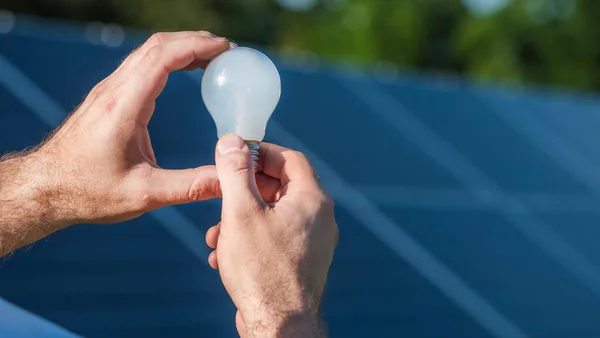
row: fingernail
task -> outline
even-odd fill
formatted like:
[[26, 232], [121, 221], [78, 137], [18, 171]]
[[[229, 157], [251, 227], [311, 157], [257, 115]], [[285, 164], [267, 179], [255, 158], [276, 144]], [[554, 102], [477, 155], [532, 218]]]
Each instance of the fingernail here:
[[228, 39], [224, 37], [214, 36], [209, 38], [212, 39], [210, 40], [221, 42], [221, 41], [225, 41]]
[[234, 48], [238, 47], [238, 44], [234, 42], [231, 42], [230, 40], [230, 48]]
[[219, 141], [217, 147], [218, 152], [222, 155], [228, 154], [228, 153], [236, 151], [240, 151], [244, 146], [244, 142], [241, 138], [236, 135], [224, 135]]

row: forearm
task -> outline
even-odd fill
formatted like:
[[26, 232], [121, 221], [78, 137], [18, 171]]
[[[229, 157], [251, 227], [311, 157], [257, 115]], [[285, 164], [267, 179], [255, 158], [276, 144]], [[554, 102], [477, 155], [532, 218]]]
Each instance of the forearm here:
[[24, 246], [42, 238], [66, 226], [68, 222], [62, 221], [58, 214], [58, 210], [54, 209], [51, 202], [52, 198], [50, 191], [47, 187], [48, 173], [44, 172], [42, 162], [33, 154], [27, 155], [16, 155], [5, 157], [0, 161], [0, 256], [6, 255], [18, 248]]

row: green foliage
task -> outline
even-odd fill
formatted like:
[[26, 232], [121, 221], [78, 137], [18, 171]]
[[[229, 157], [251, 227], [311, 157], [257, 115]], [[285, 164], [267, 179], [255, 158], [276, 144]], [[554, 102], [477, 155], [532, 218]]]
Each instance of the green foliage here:
[[447, 72], [457, 72], [476, 79], [497, 81], [545, 83], [583, 89], [600, 90], [600, 44], [600, 0], [512, 0], [503, 8], [486, 16], [470, 12], [462, 0], [315, 0], [313, 7], [303, 11], [286, 8], [280, 0], [5, 0], [1, 6], [22, 12], [81, 20], [99, 20], [155, 30], [206, 29], [237, 41], [272, 46], [284, 51], [313, 51], [327, 58], [344, 60], [356, 63], [391, 62], [402, 67]]

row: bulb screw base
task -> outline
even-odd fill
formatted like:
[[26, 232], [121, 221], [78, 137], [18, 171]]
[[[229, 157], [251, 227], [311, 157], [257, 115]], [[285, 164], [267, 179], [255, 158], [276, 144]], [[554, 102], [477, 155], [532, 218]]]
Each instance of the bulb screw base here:
[[245, 141], [245, 142], [249, 148], [252, 156], [254, 171], [257, 172], [259, 167], [259, 160], [260, 156], [259, 152], [260, 148], [260, 142], [256, 141]]

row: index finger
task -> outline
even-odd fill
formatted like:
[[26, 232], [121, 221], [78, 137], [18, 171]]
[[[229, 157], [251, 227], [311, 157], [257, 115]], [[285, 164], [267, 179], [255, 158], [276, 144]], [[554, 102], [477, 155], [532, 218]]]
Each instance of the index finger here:
[[141, 99], [137, 108], [142, 108], [147, 104], [148, 100], [155, 100], [164, 88], [168, 79], [169, 73], [183, 69], [189, 69], [195, 65], [199, 65], [211, 60], [220, 54], [229, 49], [230, 45], [228, 40], [223, 38], [214, 39], [198, 35], [194, 35], [179, 39], [156, 45], [147, 50], [133, 71], [130, 80], [130, 89], [135, 91], [136, 97]]
[[259, 162], [261, 166], [262, 171], [267, 175], [281, 180], [281, 187], [291, 186], [297, 183], [301, 183], [302, 187], [311, 189], [316, 188], [321, 189], [316, 172], [309, 160], [303, 153], [273, 144], [269, 143], [261, 143], [260, 152], [260, 158]]
[[209, 38], [216, 38], [215, 35], [207, 31], [178, 31], [176, 32], [161, 32], [155, 33], [140, 46], [131, 52], [125, 59], [118, 68], [116, 72], [122, 71], [127, 72], [134, 68], [144, 56], [148, 50], [157, 45], [161, 44], [165, 44], [172, 41], [185, 38], [189, 38], [191, 36], [199, 36]]

